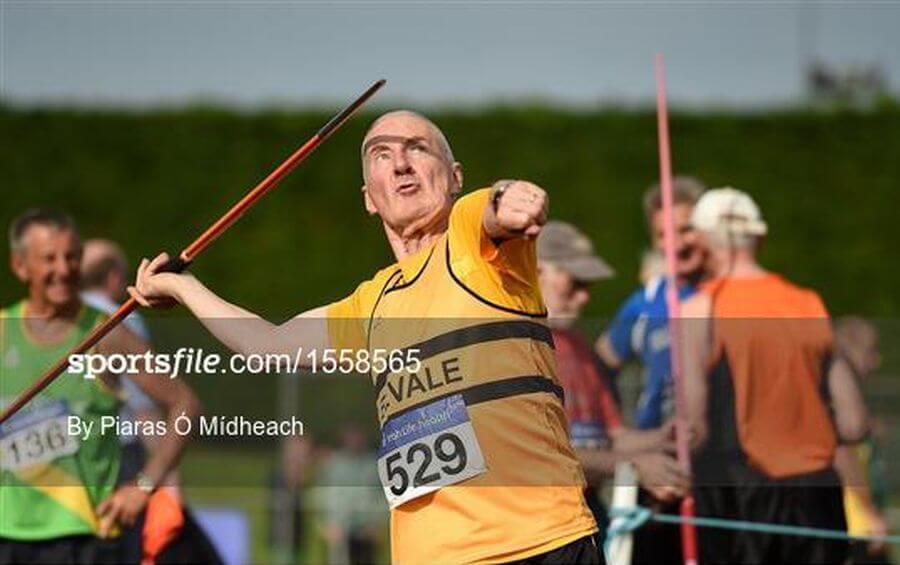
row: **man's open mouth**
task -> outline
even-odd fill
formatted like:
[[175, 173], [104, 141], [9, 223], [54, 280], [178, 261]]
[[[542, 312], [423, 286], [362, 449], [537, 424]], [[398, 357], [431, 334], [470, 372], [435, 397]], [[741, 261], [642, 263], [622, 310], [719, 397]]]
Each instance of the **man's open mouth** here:
[[403, 195], [412, 193], [418, 190], [420, 186], [417, 181], [408, 181], [400, 184], [396, 187], [395, 191], [399, 194]]

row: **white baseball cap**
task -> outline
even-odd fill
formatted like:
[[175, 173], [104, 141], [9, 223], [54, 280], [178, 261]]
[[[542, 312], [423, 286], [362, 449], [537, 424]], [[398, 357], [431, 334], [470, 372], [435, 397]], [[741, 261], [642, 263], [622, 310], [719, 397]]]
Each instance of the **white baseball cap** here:
[[745, 192], [729, 187], [711, 189], [703, 194], [694, 207], [691, 217], [691, 222], [695, 228], [703, 231], [758, 236], [764, 236], [767, 232], [767, 224], [763, 221], [760, 210], [754, 200]]

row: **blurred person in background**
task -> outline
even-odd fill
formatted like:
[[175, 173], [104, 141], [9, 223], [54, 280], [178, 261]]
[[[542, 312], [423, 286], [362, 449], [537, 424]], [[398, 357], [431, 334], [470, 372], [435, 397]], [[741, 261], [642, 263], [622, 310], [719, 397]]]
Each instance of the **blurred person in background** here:
[[[131, 528], [125, 528], [120, 539], [120, 557], [126, 561], [138, 561], [142, 558], [151, 558], [161, 564], [194, 560], [217, 564], [221, 559], [187, 507], [181, 493], [178, 469], [174, 468], [167, 474], [158, 490], [151, 496], [144, 513]], [[84, 242], [81, 265], [82, 299], [84, 303], [108, 314], [113, 314], [128, 297], [128, 260], [120, 245], [107, 239], [90, 239]], [[120, 420], [134, 422], [160, 420], [164, 415], [154, 402], [126, 375], [118, 375], [122, 405], [119, 415]], [[118, 484], [122, 485], [134, 480], [146, 463], [148, 451], [152, 452], [158, 445], [157, 437], [132, 434], [123, 434], [118, 437], [122, 444], [122, 458], [119, 468]], [[132, 312], [124, 321], [125, 326], [144, 341], [150, 344], [150, 331], [140, 312]]]
[[665, 259], [663, 255], [660, 251], [653, 249], [643, 251], [641, 258], [638, 280], [642, 286], [645, 286], [655, 279], [665, 276]]
[[[884, 536], [889, 534], [889, 526], [884, 513], [888, 500], [886, 470], [877, 435], [879, 428], [877, 419], [870, 416], [869, 432], [859, 443], [839, 445], [836, 457], [836, 465], [844, 485], [844, 500], [848, 533], [857, 536]], [[833, 370], [846, 371], [862, 386], [881, 365], [878, 330], [874, 324], [860, 317], [848, 316], [837, 320], [835, 327], [835, 357]], [[890, 563], [888, 548], [884, 542], [858, 542], [851, 542], [851, 563]]]
[[[761, 267], [756, 256], [768, 228], [754, 200], [747, 194], [729, 187], [707, 191], [694, 207], [691, 222], [708, 251], [710, 278], [682, 306], [684, 345], [684, 377], [687, 412], [696, 451], [692, 471], [697, 516], [795, 525], [841, 531], [846, 529], [840, 481], [832, 466], [838, 441], [858, 441], [865, 433], [864, 409], [851, 374], [828, 369], [833, 351], [833, 339], [827, 311], [819, 295]], [[701, 560], [710, 563], [842, 563], [848, 554], [846, 541], [702, 527], [698, 532]]]
[[[36, 562], [79, 563], [121, 561], [119, 544], [110, 538], [118, 535], [119, 526], [131, 527], [142, 513], [155, 490], [176, 463], [188, 439], [172, 432], [159, 439], [159, 445], [132, 480], [116, 487], [121, 447], [116, 434], [98, 432], [101, 418], [118, 416], [120, 379], [111, 374], [92, 375], [68, 373], [57, 380], [5, 423], [0, 433], [14, 456], [3, 458], [0, 497], [0, 563]], [[26, 286], [27, 298], [0, 311], [0, 361], [2, 365], [2, 404], [7, 405], [106, 318], [103, 312], [83, 304], [79, 295], [82, 242], [73, 219], [58, 212], [31, 209], [14, 219], [9, 229], [10, 265], [13, 274]], [[163, 409], [170, 430], [179, 415], [194, 419], [199, 411], [199, 402], [184, 382], [141, 372], [130, 376], [136, 386]], [[98, 354], [142, 354], [150, 349], [148, 343], [123, 326], [114, 329], [91, 350]], [[94, 433], [86, 437], [70, 435], [68, 424], [71, 415], [94, 424]]]
[[[137, 561], [149, 557], [161, 564], [182, 561], [189, 558], [215, 564], [220, 560], [207, 537], [186, 507], [181, 493], [177, 467], [166, 475], [157, 491], [153, 493], [143, 514], [135, 522], [133, 527], [125, 528], [120, 539], [120, 557], [126, 561]], [[84, 242], [81, 269], [82, 290], [80, 296], [84, 303], [109, 315], [113, 314], [128, 297], [127, 288], [129, 273], [127, 257], [119, 244], [107, 239], [89, 239]], [[118, 375], [119, 388], [118, 395], [122, 403], [119, 416], [121, 421], [135, 422], [160, 420], [165, 416], [157, 405], [126, 375]], [[122, 447], [118, 484], [123, 485], [135, 480], [146, 463], [148, 453], [157, 448], [158, 438], [127, 433], [119, 436]], [[150, 332], [141, 314], [135, 310], [123, 322], [128, 329], [146, 343], [150, 343]]]
[[[84, 303], [111, 316], [127, 298], [128, 266], [125, 254], [119, 245], [107, 239], [88, 239], [83, 244], [81, 267], [82, 290], [80, 296]], [[162, 416], [155, 404], [125, 375], [118, 375], [120, 388], [118, 394], [122, 403], [119, 416], [124, 421], [157, 420]], [[176, 484], [176, 471], [172, 470], [162, 481], [164, 485], [153, 496], [168, 496], [173, 499], [163, 504], [174, 511], [160, 513], [165, 519], [159, 524], [161, 528], [155, 538], [169, 542], [183, 527], [183, 516], [180, 510], [180, 497]], [[119, 436], [122, 448], [118, 479], [119, 485], [133, 481], [145, 464], [147, 456], [144, 438], [138, 434], [126, 433]], [[144, 519], [139, 518], [133, 527], [125, 528], [120, 539], [120, 556], [127, 561], [139, 561], [143, 553], [143, 539]], [[142, 315], [135, 310], [123, 322], [128, 329], [145, 342], [150, 343], [150, 334]], [[148, 503], [148, 510], [154, 506], [159, 507], [158, 503], [152, 506]]]
[[665, 499], [685, 494], [688, 482], [672, 455], [671, 428], [665, 427], [649, 430], [636, 430], [624, 426], [610, 382], [588, 340], [575, 326], [590, 297], [591, 287], [595, 282], [613, 277], [614, 270], [596, 254], [589, 238], [571, 224], [557, 221], [548, 221], [537, 240], [538, 273], [541, 292], [548, 310], [548, 322], [551, 328], [556, 351], [558, 376], [565, 393], [565, 408], [569, 424], [570, 440], [583, 466], [588, 483], [584, 494], [600, 529], [600, 539], [604, 538], [608, 523], [607, 512], [599, 496], [599, 489], [614, 473], [616, 464], [621, 461], [633, 462], [643, 485]]
[[335, 564], [370, 564], [376, 561], [378, 544], [387, 518], [387, 507], [382, 497], [375, 461], [375, 454], [368, 444], [365, 433], [358, 425], [348, 424], [341, 429], [340, 446], [327, 457], [318, 474], [318, 483], [324, 487], [320, 489], [319, 507], [324, 536], [328, 544], [329, 562]]
[[[664, 216], [662, 206], [662, 194], [659, 185], [653, 185], [643, 195], [643, 208], [652, 246], [649, 256], [645, 252], [641, 275], [649, 277], [621, 306], [610, 325], [597, 342], [596, 350], [608, 374], [615, 376], [625, 364], [635, 359], [639, 360], [642, 371], [642, 386], [635, 415], [635, 426], [642, 430], [652, 430], [665, 426], [674, 417], [666, 297], [667, 282], [662, 261], [664, 245]], [[705, 275], [704, 264], [706, 254], [690, 222], [693, 207], [706, 188], [703, 183], [693, 177], [679, 176], [673, 179], [673, 210], [676, 244], [676, 271], [679, 299], [683, 300], [693, 295]], [[681, 536], [679, 526], [652, 522], [634, 532], [633, 563], [681, 563]], [[639, 503], [665, 513], [678, 513], [678, 501], [669, 496], [663, 502], [643, 489], [639, 495]]]
[[306, 490], [311, 481], [316, 457], [316, 447], [313, 439], [309, 434], [301, 436], [288, 436], [282, 439], [279, 466], [274, 472], [270, 480], [270, 517], [269, 538], [277, 561], [281, 563], [297, 563], [307, 542], [306, 513], [307, 509]]
[[[80, 296], [84, 303], [108, 315], [113, 314], [128, 296], [126, 289], [128, 281], [128, 266], [126, 256], [119, 245], [109, 240], [101, 239], [89, 239], [84, 242], [81, 269], [82, 290]], [[120, 413], [122, 419], [131, 421], [157, 419], [160, 414], [155, 404], [126, 376], [120, 375], [120, 397], [123, 403]], [[132, 480], [144, 465], [146, 458], [145, 448], [139, 435], [124, 434], [119, 437], [122, 444], [122, 455], [119, 473], [119, 483]], [[150, 333], [141, 314], [135, 310], [123, 322], [130, 331], [146, 342], [150, 343]], [[171, 484], [171, 474], [165, 482]]]

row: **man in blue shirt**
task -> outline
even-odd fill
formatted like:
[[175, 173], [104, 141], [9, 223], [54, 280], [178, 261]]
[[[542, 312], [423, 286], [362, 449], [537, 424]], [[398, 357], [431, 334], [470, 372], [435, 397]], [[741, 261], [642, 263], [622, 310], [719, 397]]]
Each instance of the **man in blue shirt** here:
[[[671, 379], [668, 322], [665, 296], [667, 283], [663, 271], [651, 275], [621, 306], [613, 321], [598, 341], [596, 350], [611, 375], [627, 363], [638, 358], [642, 366], [643, 384], [635, 416], [635, 426], [640, 429], [652, 429], [660, 427], [674, 416], [674, 398]], [[676, 236], [676, 273], [680, 300], [691, 296], [704, 273], [705, 253], [689, 221], [694, 205], [706, 188], [698, 180], [688, 177], [676, 177], [673, 181], [673, 212]], [[680, 536], [678, 527], [653, 524], [635, 531], [633, 563], [681, 562]], [[660, 186], [655, 185], [645, 193], [643, 202], [645, 214], [654, 250], [661, 254], [663, 250], [663, 233], [664, 219]], [[670, 499], [660, 501], [674, 506], [665, 506], [677, 513], [677, 501]], [[648, 493], [641, 493], [641, 504], [661, 502], [650, 500]], [[645, 536], [652, 539], [639, 540]]]

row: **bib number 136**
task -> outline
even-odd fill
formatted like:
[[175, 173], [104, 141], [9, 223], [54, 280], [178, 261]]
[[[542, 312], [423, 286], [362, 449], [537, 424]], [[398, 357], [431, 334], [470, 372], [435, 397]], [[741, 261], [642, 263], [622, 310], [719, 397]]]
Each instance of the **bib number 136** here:
[[480, 474], [486, 471], [483, 457], [472, 426], [461, 398], [455, 403], [452, 397], [421, 408], [390, 421], [383, 431], [382, 448], [379, 452], [378, 470], [387, 499], [392, 508], [415, 498]]

